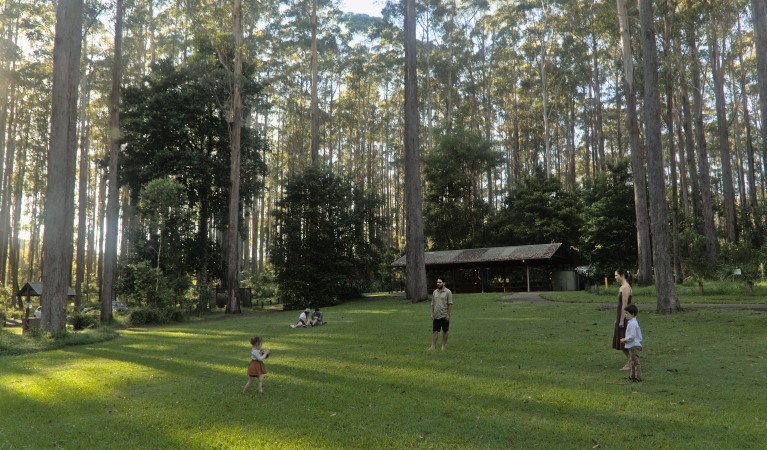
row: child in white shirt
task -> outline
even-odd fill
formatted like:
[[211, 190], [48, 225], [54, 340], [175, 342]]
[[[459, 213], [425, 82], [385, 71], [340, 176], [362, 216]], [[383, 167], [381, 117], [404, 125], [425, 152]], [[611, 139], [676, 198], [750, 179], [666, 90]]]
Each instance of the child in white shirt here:
[[642, 348], [642, 334], [636, 317], [638, 313], [638, 308], [633, 304], [624, 307], [624, 317], [627, 322], [625, 337], [619, 341], [624, 344], [629, 353], [629, 365], [630, 375], [629, 380], [632, 382], [642, 382], [642, 375], [640, 361], [640, 355]]

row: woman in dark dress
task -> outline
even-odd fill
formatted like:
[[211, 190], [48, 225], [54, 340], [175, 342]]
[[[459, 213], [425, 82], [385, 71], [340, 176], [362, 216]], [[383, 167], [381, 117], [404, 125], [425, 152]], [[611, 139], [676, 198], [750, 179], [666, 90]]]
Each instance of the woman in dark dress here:
[[618, 296], [618, 301], [614, 332], [612, 343], [612, 348], [623, 352], [627, 359], [626, 365], [619, 370], [629, 370], [628, 357], [628, 352], [621, 341], [625, 336], [625, 325], [623, 309], [632, 302], [632, 289], [628, 279], [630, 275], [625, 269], [617, 269], [615, 272], [615, 279], [620, 285]]

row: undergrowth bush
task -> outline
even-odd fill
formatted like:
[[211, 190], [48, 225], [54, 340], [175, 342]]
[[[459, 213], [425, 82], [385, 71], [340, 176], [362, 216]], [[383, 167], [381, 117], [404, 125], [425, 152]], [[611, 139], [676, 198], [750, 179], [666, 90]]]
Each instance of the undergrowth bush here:
[[99, 310], [92, 309], [87, 311], [75, 311], [69, 315], [69, 322], [72, 324], [73, 330], [83, 330], [91, 328], [97, 328], [99, 324]]
[[181, 308], [172, 307], [164, 308], [145, 307], [143, 308], [136, 308], [131, 311], [128, 317], [129, 324], [133, 326], [154, 325], [165, 324], [171, 322], [181, 322], [187, 319], [187, 312]]
[[187, 313], [184, 309], [180, 308], [166, 308], [165, 311], [168, 316], [169, 321], [178, 322], [183, 322], [187, 317]]
[[260, 274], [247, 271], [243, 272], [241, 286], [246, 288], [250, 288], [254, 298], [268, 298], [275, 297], [278, 293], [278, 287], [275, 278], [274, 270], [271, 265], [267, 265]]
[[128, 320], [130, 324], [136, 326], [154, 324], [163, 324], [169, 321], [163, 316], [158, 308], [135, 308], [130, 312]]

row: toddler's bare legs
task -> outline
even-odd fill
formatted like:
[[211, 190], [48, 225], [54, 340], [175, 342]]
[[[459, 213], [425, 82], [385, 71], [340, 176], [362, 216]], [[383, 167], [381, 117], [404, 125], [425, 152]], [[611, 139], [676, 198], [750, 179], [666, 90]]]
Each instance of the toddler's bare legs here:
[[247, 394], [246, 393], [250, 387], [253, 382], [255, 378], [256, 377], [248, 377], [248, 380], [246, 384], [243, 389], [243, 394]]

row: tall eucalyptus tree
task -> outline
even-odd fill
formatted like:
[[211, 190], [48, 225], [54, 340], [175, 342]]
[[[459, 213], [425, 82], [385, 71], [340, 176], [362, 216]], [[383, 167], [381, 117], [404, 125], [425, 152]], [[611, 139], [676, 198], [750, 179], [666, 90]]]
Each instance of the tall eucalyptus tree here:
[[764, 0], [751, 0], [751, 5], [752, 25], [754, 30], [757, 68], [757, 75], [759, 98], [761, 148], [762, 154], [763, 171], [767, 174], [767, 5]]
[[233, 314], [241, 312], [239, 295], [240, 277], [239, 250], [240, 189], [241, 145], [243, 105], [242, 99], [243, 51], [243, 9], [241, 0], [234, 0], [232, 33], [234, 38], [234, 44], [233, 48], [234, 56], [231, 103], [232, 121], [230, 127], [231, 140], [230, 145], [231, 153], [230, 158], [228, 220], [227, 232], [228, 232], [226, 257], [227, 261], [227, 289], [228, 295], [226, 313]]
[[639, 0], [639, 6], [643, 63], [644, 93], [644, 112], [646, 135], [648, 186], [653, 247], [653, 263], [657, 300], [656, 312], [669, 313], [677, 312], [680, 308], [675, 286], [669, 251], [670, 251], [666, 206], [664, 174], [664, 158], [662, 142], [660, 101], [656, 42], [652, 0]]
[[112, 318], [112, 302], [114, 295], [114, 285], [117, 274], [117, 253], [119, 225], [118, 226], [120, 204], [118, 180], [118, 161], [120, 153], [120, 88], [122, 76], [122, 38], [123, 4], [122, 0], [116, 0], [115, 8], [114, 50], [112, 72], [112, 78], [109, 111], [109, 154], [106, 208], [106, 233], [102, 282], [102, 288], [100, 292], [101, 312], [100, 316], [103, 322]]
[[310, 133], [310, 155], [312, 164], [316, 164], [319, 159], [319, 146], [320, 142], [319, 127], [318, 83], [318, 64], [317, 41], [317, 18], [318, 0], [311, 0], [311, 40], [310, 59], [311, 81], [310, 85], [311, 93], [310, 118], [311, 122]]
[[72, 263], [73, 239], [75, 165], [77, 144], [76, 133], [77, 90], [79, 85], [83, 0], [62, 0], [57, 4], [53, 69], [53, 85], [51, 109], [51, 128], [44, 218], [45, 224], [43, 251], [43, 282], [45, 286], [41, 299], [43, 310], [42, 328], [53, 333], [65, 330], [64, 308], [67, 302]]
[[428, 294], [426, 282], [422, 206], [422, 185], [420, 169], [419, 143], [418, 130], [419, 126], [417, 80], [416, 27], [416, 15], [415, 0], [406, 0], [404, 21], [405, 75], [404, 81], [405, 97], [405, 134], [404, 138], [405, 166], [405, 186], [407, 238], [406, 253], [406, 272], [407, 296], [414, 302], [426, 300]]

